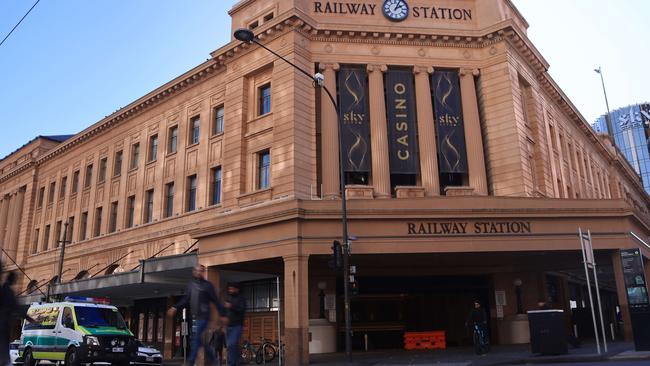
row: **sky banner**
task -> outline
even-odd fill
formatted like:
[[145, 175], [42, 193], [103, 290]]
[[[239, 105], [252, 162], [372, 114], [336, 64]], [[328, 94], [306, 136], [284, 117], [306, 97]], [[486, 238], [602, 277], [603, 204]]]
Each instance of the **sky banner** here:
[[440, 173], [468, 173], [464, 131], [458, 73], [457, 71], [440, 71], [436, 70], [432, 76], [433, 97], [435, 113], [438, 142], [439, 167]]
[[413, 75], [412, 71], [404, 69], [389, 69], [386, 75], [386, 96], [390, 161], [390, 170], [391, 174], [418, 174], [419, 163], [417, 144], [416, 121], [416, 112], [414, 96], [414, 90]]
[[367, 86], [366, 75], [364, 68], [345, 66], [340, 69], [338, 77], [340, 116], [342, 123], [342, 137], [343, 167], [346, 172], [370, 172], [369, 116], [368, 111]]

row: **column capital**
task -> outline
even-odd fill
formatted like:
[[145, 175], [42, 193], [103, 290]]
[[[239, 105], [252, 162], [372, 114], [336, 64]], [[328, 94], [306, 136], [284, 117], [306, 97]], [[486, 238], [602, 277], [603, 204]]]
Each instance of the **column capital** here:
[[335, 71], [337, 71], [341, 68], [340, 67], [339, 63], [320, 63], [319, 66], [319, 70], [322, 71], [326, 70], [327, 69], [331, 69]]
[[479, 76], [480, 72], [479, 69], [465, 68], [461, 68], [459, 71], [459, 75], [461, 76], [470, 75], [475, 76], [473, 77]]
[[430, 66], [415, 66], [414, 69], [414, 74], [418, 74], [423, 73], [433, 74], [434, 70], [434, 68]]
[[367, 71], [370, 72], [377, 71], [386, 72], [388, 69], [387, 65], [383, 64], [368, 64], [367, 67]]

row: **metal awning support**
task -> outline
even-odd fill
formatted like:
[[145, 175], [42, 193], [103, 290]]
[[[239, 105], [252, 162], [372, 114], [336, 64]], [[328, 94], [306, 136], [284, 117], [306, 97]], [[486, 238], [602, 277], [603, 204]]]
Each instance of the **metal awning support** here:
[[642, 239], [642, 238], [635, 234], [636, 233], [630, 231], [630, 235], [636, 240], [644, 246], [646, 247], [646, 249], [650, 250], [650, 244], [649, 244], [643, 240]]

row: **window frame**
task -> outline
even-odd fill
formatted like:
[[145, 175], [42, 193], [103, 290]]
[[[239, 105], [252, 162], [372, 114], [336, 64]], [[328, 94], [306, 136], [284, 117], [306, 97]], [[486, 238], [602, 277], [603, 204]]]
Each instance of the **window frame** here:
[[187, 177], [187, 191], [186, 208], [185, 212], [192, 212], [197, 210], [197, 194], [198, 178], [196, 173]]
[[219, 104], [215, 106], [214, 105], [213, 109], [212, 128], [212, 136], [220, 135], [224, 133], [225, 111], [225, 107], [224, 104]]
[[[168, 218], [173, 216], [174, 206], [175, 184], [174, 182], [170, 182], [166, 184], [165, 185], [165, 205], [164, 212], [165, 218]], [[171, 189], [171, 195], [170, 192], [170, 187]]]
[[85, 171], [83, 189], [89, 189], [92, 184], [93, 169], [93, 165], [92, 163], [87, 165]]
[[[167, 155], [176, 153], [178, 149], [178, 133], [179, 129], [177, 124], [173, 126], [169, 127], [168, 132], [167, 151]], [[173, 145], [173, 150], [172, 148]]]
[[150, 189], [146, 191], [145, 192], [145, 203], [143, 219], [144, 223], [149, 223], [153, 222], [154, 204], [154, 189]]
[[158, 150], [158, 134], [154, 134], [149, 137], [147, 162], [149, 163], [157, 160]]
[[[270, 148], [256, 152], [256, 190], [263, 190], [271, 188], [271, 159]], [[264, 156], [268, 156], [268, 164], [264, 164]], [[266, 179], [266, 185], [263, 180], [264, 176]], [[262, 173], [266, 172], [266, 174]]]
[[222, 191], [223, 182], [222, 166], [217, 166], [211, 169], [211, 180], [210, 199], [211, 205], [220, 205], [222, 201], [222, 196], [223, 190]]
[[141, 143], [137, 142], [131, 145], [131, 152], [129, 166], [129, 170], [134, 170], [139, 168], [140, 152], [140, 144]]
[[[188, 145], [188, 146], [192, 146], [197, 144], [200, 142], [201, 114], [197, 114], [190, 117], [189, 122]], [[198, 126], [196, 123], [198, 120]], [[195, 130], [197, 131], [195, 135]]]
[[106, 178], [106, 174], [108, 166], [108, 157], [104, 157], [100, 159], [99, 164], [98, 175], [97, 180], [98, 178], [98, 184], [101, 183], [105, 182]]
[[[256, 91], [257, 97], [257, 116], [259, 117], [267, 115], [272, 112], [272, 86], [271, 81], [267, 81], [258, 86]], [[268, 89], [268, 96], [264, 96], [264, 91]], [[264, 102], [268, 101], [268, 110], [265, 108], [267, 104]]]
[[131, 228], [135, 226], [135, 195], [134, 195], [127, 197], [126, 217], [125, 218], [125, 228]]
[[115, 152], [114, 156], [113, 177], [117, 177], [121, 175], [122, 168], [123, 162], [123, 150], [120, 150]]

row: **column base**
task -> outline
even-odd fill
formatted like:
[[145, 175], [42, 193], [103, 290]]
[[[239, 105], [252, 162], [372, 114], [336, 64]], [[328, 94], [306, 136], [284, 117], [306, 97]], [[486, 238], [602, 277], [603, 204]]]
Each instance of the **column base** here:
[[475, 194], [474, 188], [467, 186], [460, 186], [458, 187], [446, 187], [445, 190], [445, 194], [448, 196], [471, 196]]
[[417, 186], [397, 186], [395, 189], [397, 198], [421, 198], [425, 197], [425, 188]]
[[358, 185], [347, 185], [346, 188], [346, 195], [347, 199], [373, 199], [374, 195], [374, 189], [372, 186]]
[[309, 352], [308, 329], [304, 328], [284, 328], [285, 335], [284, 333], [285, 355], [286, 358], [285, 363], [288, 365], [309, 365]]

